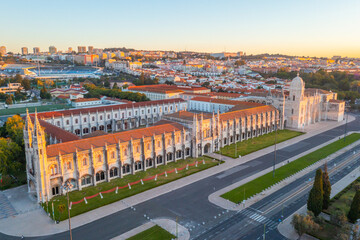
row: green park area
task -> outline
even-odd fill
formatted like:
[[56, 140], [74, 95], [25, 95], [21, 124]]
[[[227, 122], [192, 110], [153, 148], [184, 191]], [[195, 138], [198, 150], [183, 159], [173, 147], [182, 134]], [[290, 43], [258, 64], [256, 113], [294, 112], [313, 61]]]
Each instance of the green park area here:
[[[239, 156], [243, 156], [259, 150], [273, 145], [275, 144], [275, 132], [273, 132], [268, 134], [262, 135], [258, 137], [250, 139], [223, 147], [219, 153], [234, 158], [238, 158]], [[305, 134], [301, 132], [284, 129], [285, 130], [278, 130], [276, 134], [277, 143], [279, 143], [298, 136], [303, 134]]]
[[[201, 157], [197, 158], [189, 158], [175, 162], [171, 162], [166, 165], [161, 165], [156, 168], [150, 168], [145, 171], [140, 171], [133, 175], [127, 175], [122, 178], [117, 178], [113, 179], [109, 182], [103, 182], [96, 185], [84, 188], [80, 191], [76, 190], [69, 193], [70, 202], [75, 202], [80, 201], [87, 197], [95, 195], [101, 192], [107, 191], [115, 188], [126, 186], [123, 188], [119, 188], [117, 194], [115, 190], [108, 193], [102, 193], [103, 198], [99, 195], [93, 198], [87, 199], [87, 204], [83, 201], [77, 204], [73, 204], [71, 210], [71, 216], [75, 216], [91, 210], [117, 201], [170, 182], [206, 169], [218, 165], [219, 161], [211, 159], [207, 157]], [[50, 212], [51, 217], [56, 220], [64, 220], [68, 218], [66, 196], [62, 195], [53, 198], [48, 204], [43, 204], [44, 209]], [[52, 215], [52, 202], [54, 205], [55, 219]], [[128, 183], [138, 182], [132, 186], [129, 190]], [[145, 180], [157, 175], [158, 173], [157, 179]], [[177, 174], [174, 170], [175, 168], [180, 169]], [[166, 171], [168, 176], [164, 174], [160, 175]], [[197, 167], [194, 163], [198, 162]], [[142, 179], [144, 184], [139, 181]], [[188, 169], [185, 168], [188, 164]]]
[[22, 114], [26, 113], [26, 109], [28, 109], [30, 113], [36, 112], [35, 111], [36, 108], [37, 110], [37, 112], [52, 111], [54, 110], [67, 109], [71, 108], [71, 106], [62, 104], [54, 104], [52, 105], [45, 105], [33, 107], [28, 107], [14, 108], [4, 109], [0, 110], [0, 116], [9, 115]]
[[[355, 197], [356, 192], [360, 190], [360, 178], [358, 178], [350, 184], [330, 200], [329, 208], [321, 210], [330, 216], [327, 220], [323, 219], [320, 215], [316, 217], [312, 215], [304, 217], [308, 220], [296, 226], [302, 226], [302, 229], [296, 229], [302, 231], [312, 236], [322, 240], [343, 239], [359, 239], [360, 234], [358, 228], [354, 228], [350, 223], [351, 222], [348, 218], [348, 215], [351, 210]], [[357, 234], [355, 238], [353, 234]]]
[[127, 239], [128, 240], [168, 240], [175, 239], [176, 237], [157, 225], [156, 225], [152, 227]]
[[350, 209], [350, 207], [354, 197], [357, 190], [360, 190], [360, 178], [358, 178], [330, 200], [330, 204], [328, 209], [324, 210], [324, 212], [329, 214], [333, 214], [337, 211], [341, 211], [345, 216], [347, 215]]
[[226, 193], [221, 196], [222, 197], [236, 203], [249, 198], [254, 195], [259, 193], [275, 184], [303, 169], [324, 158], [351, 144], [360, 139], [360, 133], [354, 133], [346, 137], [345, 141], [341, 139], [334, 142], [315, 151], [297, 159], [275, 170], [275, 177], [273, 177], [273, 172], [270, 172], [230, 191]]

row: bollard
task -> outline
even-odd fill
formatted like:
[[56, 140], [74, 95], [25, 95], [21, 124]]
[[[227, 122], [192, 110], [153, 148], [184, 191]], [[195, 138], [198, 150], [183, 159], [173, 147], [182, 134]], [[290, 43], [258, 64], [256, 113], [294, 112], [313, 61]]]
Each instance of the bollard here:
[[85, 196], [84, 199], [86, 205], [87, 203], [86, 197]]
[[131, 188], [131, 186], [128, 182], [128, 186], [130, 190]]
[[115, 193], [118, 194], [118, 187], [116, 187], [116, 189]]

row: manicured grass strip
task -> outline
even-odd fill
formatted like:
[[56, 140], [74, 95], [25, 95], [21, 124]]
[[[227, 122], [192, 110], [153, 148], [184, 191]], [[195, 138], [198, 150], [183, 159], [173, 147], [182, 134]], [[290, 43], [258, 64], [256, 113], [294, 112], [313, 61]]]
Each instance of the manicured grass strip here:
[[175, 239], [176, 237], [157, 225], [154, 226], [134, 236], [127, 239], [128, 240], [166, 240]]
[[[144, 184], [139, 183], [132, 185], [130, 189], [127, 187], [121, 189], [119, 188], [117, 195], [114, 191], [107, 193], [102, 193], [103, 198], [97, 196], [86, 201], [89, 203], [82, 202], [72, 206], [71, 211], [71, 216], [75, 216], [94, 209], [117, 201], [167, 183], [217, 165], [219, 162], [204, 156], [205, 157], [193, 158], [189, 158], [175, 162], [171, 162], [166, 165], [161, 165], [156, 168], [151, 168], [146, 171], [140, 171], [135, 173], [135, 175], [127, 175], [122, 178], [117, 178], [113, 179], [109, 182], [103, 182], [96, 185], [84, 188], [80, 191], [73, 191], [69, 193], [70, 202], [77, 202], [85, 197], [92, 196], [98, 193], [110, 190], [116, 187], [120, 187], [138, 181], [152, 177], [165, 171], [167, 171], [167, 177], [164, 175], [158, 175], [157, 180], [153, 179], [148, 181], [144, 181]], [[61, 221], [68, 218], [66, 196], [56, 196], [47, 204], [49, 205], [43, 204], [45, 210], [49, 209], [52, 219], [52, 202], [54, 205], [55, 219]], [[62, 213], [58, 211], [58, 206], [63, 204], [65, 205], [65, 209]], [[191, 166], [186, 171], [186, 165], [195, 163], [198, 160], [198, 166]], [[178, 169], [178, 173], [173, 172], [175, 167]], [[205, 159], [205, 164], [201, 161]]]
[[[238, 158], [239, 156], [243, 156], [259, 150], [273, 145], [275, 144], [275, 132], [271, 132], [271, 133], [263, 135], [234, 144], [228, 145], [222, 148], [221, 149], [221, 154], [234, 158]], [[292, 131], [286, 129], [282, 130], [277, 130], [277, 143], [279, 143], [298, 136], [304, 134], [303, 132]], [[236, 144], [236, 149], [234, 148]]]
[[[279, 168], [275, 172], [275, 176], [273, 179], [273, 174], [274, 173], [270, 172], [243, 185], [232, 190], [220, 196], [231, 201], [237, 203], [244, 200], [244, 194], [246, 199], [256, 194], [261, 192], [267, 188], [280, 181], [311, 165], [316, 162], [326, 157], [351, 144], [360, 139], [360, 133], [354, 133], [346, 137], [346, 142], [342, 139], [336, 141], [313, 152], [306, 155]], [[273, 159], [268, 159], [271, 161]]]
[[62, 109], [67, 109], [71, 108], [71, 106], [62, 104], [55, 104], [53, 105], [46, 105], [34, 107], [30, 107], [14, 108], [4, 109], [0, 110], [0, 116], [6, 115], [10, 115], [21, 114], [26, 113], [26, 109], [28, 108], [30, 113], [36, 112], [35, 111], [36, 108], [38, 112], [50, 111]]

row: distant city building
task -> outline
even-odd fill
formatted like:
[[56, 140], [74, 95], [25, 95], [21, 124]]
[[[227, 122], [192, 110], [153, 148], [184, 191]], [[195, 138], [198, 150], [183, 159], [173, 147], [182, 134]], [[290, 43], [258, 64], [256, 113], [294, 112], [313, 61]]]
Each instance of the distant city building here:
[[27, 55], [28, 53], [28, 48], [26, 47], [22, 47], [21, 49], [22, 55]]
[[0, 49], [0, 53], [2, 56], [6, 55], [6, 47], [5, 46], [1, 46]]
[[79, 98], [77, 99], [73, 99], [72, 102], [72, 106], [76, 108], [81, 107], [89, 106], [100, 105], [102, 104], [102, 101], [100, 99], [96, 98]]
[[20, 91], [22, 89], [21, 84], [22, 83], [8, 83], [7, 86], [3, 87], [0, 87], [0, 93], [11, 94], [15, 93], [20, 87]]
[[86, 51], [86, 47], [84, 46], [78, 46], [78, 53], [85, 53]]
[[220, 53], [213, 53], [209, 55], [217, 58], [222, 58], [233, 57], [237, 57], [238, 55], [238, 53], [231, 53], [227, 52], [224, 52]]
[[54, 54], [58, 51], [57, 50], [55, 46], [50, 46], [49, 48], [49, 52], [50, 54]]
[[40, 52], [40, 48], [38, 47], [34, 47], [33, 50], [34, 55], [35, 54], [39, 54]]
[[94, 47], [92, 46], [88, 46], [88, 52], [89, 54], [93, 54], [93, 51]]
[[73, 50], [72, 47], [69, 47], [68, 49], [68, 53], [72, 53]]
[[84, 55], [75, 55], [74, 57], [74, 61], [80, 64], [89, 65], [93, 65], [98, 63], [99, 61], [99, 56], [94, 54], [86, 54]]

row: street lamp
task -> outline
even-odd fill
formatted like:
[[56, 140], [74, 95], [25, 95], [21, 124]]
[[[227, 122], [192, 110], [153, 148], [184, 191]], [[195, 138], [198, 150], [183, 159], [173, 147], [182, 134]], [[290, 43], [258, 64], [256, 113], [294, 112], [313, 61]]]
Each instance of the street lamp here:
[[277, 141], [277, 120], [276, 116], [277, 116], [275, 112], [275, 140], [274, 151], [274, 155], [273, 170], [273, 179], [275, 176], [275, 172], [276, 156], [276, 149], [277, 145], [276, 147]]
[[346, 139], [347, 130], [348, 116], [348, 114], [346, 110], [346, 105], [344, 111], [346, 116], [345, 117], [346, 121], [345, 126], [344, 132], [345, 130], [344, 137], [344, 143]]
[[70, 213], [70, 209], [69, 196], [69, 192], [73, 187], [73, 186], [69, 180], [67, 181], [62, 186], [62, 187], [67, 193], [67, 197], [68, 213], [68, 220], [69, 226], [70, 240], [72, 240], [71, 224]]

